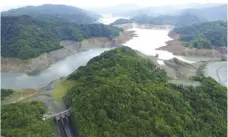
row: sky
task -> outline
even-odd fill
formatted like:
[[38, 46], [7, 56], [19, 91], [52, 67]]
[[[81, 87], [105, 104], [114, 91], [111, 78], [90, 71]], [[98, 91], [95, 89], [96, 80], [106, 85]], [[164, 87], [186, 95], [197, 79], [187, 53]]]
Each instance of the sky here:
[[82, 8], [93, 8], [104, 7], [113, 6], [121, 4], [135, 4], [141, 6], [151, 6], [172, 5], [184, 4], [193, 3], [228, 3], [227, 0], [0, 0], [1, 4], [0, 5], [0, 11], [3, 11], [11, 9], [25, 6], [32, 5], [37, 6], [35, 5], [50, 4], [62, 4], [74, 6]]

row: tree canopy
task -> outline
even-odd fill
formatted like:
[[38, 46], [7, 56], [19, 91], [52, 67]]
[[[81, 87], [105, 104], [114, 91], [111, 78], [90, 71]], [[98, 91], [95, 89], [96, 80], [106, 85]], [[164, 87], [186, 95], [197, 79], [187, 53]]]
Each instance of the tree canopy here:
[[62, 48], [59, 43], [62, 40], [69, 40], [80, 41], [87, 38], [96, 37], [105, 37], [112, 38], [119, 35], [120, 29], [114, 27], [101, 24], [76, 24], [62, 21], [56, 18], [52, 19], [38, 19], [25, 15], [21, 16], [3, 16], [1, 19], [1, 43], [2, 41], [1, 49], [1, 56], [6, 57], [16, 57], [22, 59], [26, 59], [39, 56], [40, 54], [61, 48]]
[[3, 100], [7, 98], [8, 97], [10, 97], [14, 92], [15, 94], [15, 91], [11, 89], [1, 89], [1, 100]]
[[54, 125], [54, 121], [48, 120], [43, 121], [42, 118], [43, 114], [46, 113], [46, 108], [45, 108], [43, 103], [39, 102], [32, 102], [28, 103], [19, 103], [1, 106], [1, 136], [8, 137], [31, 137], [29, 136], [36, 137], [52, 137], [57, 135], [56, 126]]
[[226, 88], [220, 85], [214, 80], [210, 78], [200, 77], [194, 78], [202, 83], [199, 87], [191, 87], [179, 86], [167, 83], [168, 78], [164, 70], [157, 67], [150, 61], [139, 55], [133, 50], [127, 47], [122, 47], [109, 51], [105, 52], [99, 56], [90, 60], [86, 66], [81, 67], [67, 78], [74, 81], [74, 86], [67, 94], [64, 98], [67, 104], [71, 109], [71, 115], [80, 137], [90, 136], [97, 137], [109, 137], [113, 136], [118, 137], [144, 137], [148, 136], [155, 137], [175, 137], [173, 136], [198, 137], [210, 136], [217, 137], [226, 137], [226, 114], [227, 110], [226, 105]]
[[223, 46], [227, 46], [227, 22], [221, 21], [214, 21], [212, 22], [208, 22], [197, 24], [180, 27], [174, 29], [173, 31], [181, 35], [180, 38], [180, 40], [188, 42], [187, 45], [188, 46], [194, 47], [197, 48], [210, 48]]

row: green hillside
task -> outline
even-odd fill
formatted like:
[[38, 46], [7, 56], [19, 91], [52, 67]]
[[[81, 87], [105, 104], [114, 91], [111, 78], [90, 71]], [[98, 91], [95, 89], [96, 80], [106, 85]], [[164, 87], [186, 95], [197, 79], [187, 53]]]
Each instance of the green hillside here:
[[43, 103], [37, 102], [32, 102], [30, 103], [19, 103], [1, 106], [1, 136], [8, 137], [31, 137], [29, 136], [36, 137], [50, 137], [57, 136], [57, 130], [54, 124], [54, 121], [50, 120], [47, 120], [43, 121], [42, 118], [44, 113], [46, 113], [46, 108], [45, 108]]
[[227, 22], [221, 21], [216, 21], [212, 22], [207, 22], [199, 24], [197, 24], [175, 28], [173, 31], [181, 35], [180, 40], [183, 41], [187, 42], [186, 46], [190, 47], [201, 48], [210, 48], [214, 47], [227, 46]]
[[50, 20], [42, 19], [38, 19], [25, 15], [21, 16], [3, 16], [1, 19], [1, 56], [6, 57], [16, 57], [22, 59], [26, 59], [39, 56], [40, 54], [61, 48], [59, 42], [62, 40], [71, 40], [80, 41], [87, 38], [96, 37], [105, 37], [112, 38], [119, 35], [120, 29], [113, 27], [101, 24], [77, 24], [65, 22], [57, 19]]
[[186, 87], [167, 84], [168, 77], [165, 72], [157, 67], [150, 61], [140, 56], [133, 50], [127, 47], [120, 47], [102, 54], [90, 60], [86, 66], [81, 67], [67, 78], [74, 82], [74, 87], [66, 94], [65, 99], [67, 104], [71, 109], [71, 114], [79, 135], [79, 137], [142, 137], [172, 137], [176, 136], [195, 137], [226, 137], [226, 121], [227, 117], [226, 98], [226, 88], [220, 85], [211, 78], [199, 77], [194, 78], [202, 83], [200, 87]]
[[45, 19], [53, 19], [55, 18], [60, 19], [63, 21], [81, 24], [89, 24], [93, 23], [98, 20], [98, 19], [100, 16], [95, 14], [76, 7], [71, 6], [61, 5], [43, 4], [45, 5], [35, 6], [28, 6], [20, 8], [14, 9], [10, 9], [12, 10], [1, 12], [2, 16], [15, 16], [28, 15], [36, 18]]

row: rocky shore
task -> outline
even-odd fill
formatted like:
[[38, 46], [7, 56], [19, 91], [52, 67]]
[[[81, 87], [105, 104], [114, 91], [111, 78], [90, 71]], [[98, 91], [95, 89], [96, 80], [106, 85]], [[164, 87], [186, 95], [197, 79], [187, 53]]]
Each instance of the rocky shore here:
[[115, 37], [114, 39], [102, 38], [92, 38], [81, 41], [83, 42], [69, 41], [61, 41], [60, 43], [63, 47], [64, 48], [60, 49], [46, 53], [43, 54], [38, 57], [27, 60], [23, 60], [12, 58], [6, 58], [2, 57], [1, 60], [1, 71], [4, 72], [32, 72], [41, 70], [47, 68], [52, 64], [70, 55], [75, 54], [75, 53], [85, 51], [94, 48], [106, 48], [120, 45], [126, 42], [131, 39], [134, 35], [134, 31], [122, 31], [119, 36]]

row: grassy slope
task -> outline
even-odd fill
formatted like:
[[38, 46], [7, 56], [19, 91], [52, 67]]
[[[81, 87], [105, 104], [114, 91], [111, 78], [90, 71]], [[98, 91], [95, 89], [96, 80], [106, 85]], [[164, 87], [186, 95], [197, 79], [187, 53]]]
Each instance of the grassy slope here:
[[58, 80], [57, 82], [56, 80], [55, 87], [52, 91], [52, 95], [58, 100], [61, 100], [63, 96], [64, 97], [68, 91], [69, 90], [74, 86], [74, 81], [70, 80]]

